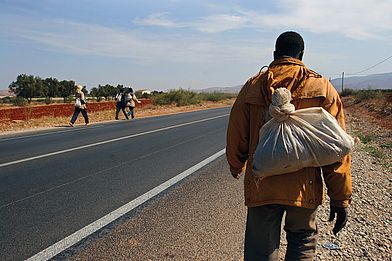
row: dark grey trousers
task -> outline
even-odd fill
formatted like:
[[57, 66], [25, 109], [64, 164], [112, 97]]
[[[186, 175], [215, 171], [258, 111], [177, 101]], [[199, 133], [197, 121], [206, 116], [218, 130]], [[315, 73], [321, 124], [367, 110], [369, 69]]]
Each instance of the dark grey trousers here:
[[285, 212], [286, 214], [284, 225], [284, 229], [286, 232], [286, 237], [288, 244], [285, 259], [289, 261], [302, 260], [314, 260], [317, 242], [317, 228], [315, 219], [317, 209], [308, 209], [304, 208], [280, 205], [265, 205], [257, 207], [248, 208], [247, 220], [245, 236], [245, 246], [244, 261], [251, 261], [279, 260], [279, 251], [281, 228], [282, 219]]

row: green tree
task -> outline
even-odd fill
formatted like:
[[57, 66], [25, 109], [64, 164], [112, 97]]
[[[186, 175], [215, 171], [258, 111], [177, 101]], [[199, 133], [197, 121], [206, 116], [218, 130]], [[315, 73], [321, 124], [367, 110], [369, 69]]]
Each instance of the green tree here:
[[60, 85], [59, 81], [55, 78], [46, 78], [44, 81], [44, 85], [46, 85], [46, 87], [47, 93], [46, 91], [46, 96], [50, 98], [61, 96], [60, 93]]
[[18, 75], [16, 81], [12, 82], [9, 86], [10, 91], [14, 93], [19, 97], [22, 97], [27, 99], [29, 104], [30, 102], [31, 104], [32, 98], [39, 97], [44, 97], [45, 95], [45, 86], [41, 78], [32, 75], [20, 74], [22, 75]]
[[91, 88], [90, 94], [93, 98], [94, 97], [98, 98], [99, 96], [99, 91], [97, 87], [92, 87], [94, 88]]
[[105, 98], [107, 101], [109, 97], [114, 97], [117, 93], [118, 92], [116, 87], [115, 87], [111, 85], [107, 84], [105, 85], [99, 85], [98, 88], [98, 92], [99, 96], [105, 97]]
[[66, 102], [67, 98], [74, 93], [75, 86], [75, 82], [71, 80], [64, 80], [60, 82], [59, 83], [59, 93], [62, 98], [63, 96], [64, 102]]
[[120, 92], [122, 89], [124, 92], [124, 86], [119, 84], [118, 84], [116, 88], [116, 94]]

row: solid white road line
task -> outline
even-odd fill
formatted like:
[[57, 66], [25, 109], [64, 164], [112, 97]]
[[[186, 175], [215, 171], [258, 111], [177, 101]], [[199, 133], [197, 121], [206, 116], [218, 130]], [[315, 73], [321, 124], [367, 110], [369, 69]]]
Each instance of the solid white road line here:
[[193, 124], [202, 122], [216, 119], [228, 116], [230, 114], [226, 114], [209, 118], [194, 121], [180, 124], [166, 127], [153, 130], [135, 134], [118, 138], [108, 140], [100, 142], [89, 144], [72, 148], [54, 152], [49, 153], [31, 157], [13, 161], [2, 163], [0, 164], [0, 168], [3, 167], [16, 164], [34, 160], [38, 159], [52, 156], [83, 149], [96, 146], [114, 142], [135, 137], [153, 133], [180, 127]]
[[[41, 133], [28, 135], [15, 137], [7, 138], [2, 138], [0, 135], [0, 142], [4, 142], [6, 141], [22, 139], [34, 137], [44, 136], [62, 133], [72, 132], [86, 130], [97, 128], [104, 127], [103, 125], [98, 125], [94, 126], [84, 127], [79, 127], [66, 130], [55, 131], [46, 133]], [[62, 127], [65, 128], [69, 128], [67, 127]]]
[[47, 260], [52, 258], [63, 251], [112, 222], [139, 206], [148, 200], [154, 197], [175, 184], [221, 156], [226, 153], [224, 148], [216, 153], [195, 165], [181, 173], [158, 186], [124, 205], [101, 218], [70, 235], [45, 249], [26, 260], [28, 261], [43, 260]]

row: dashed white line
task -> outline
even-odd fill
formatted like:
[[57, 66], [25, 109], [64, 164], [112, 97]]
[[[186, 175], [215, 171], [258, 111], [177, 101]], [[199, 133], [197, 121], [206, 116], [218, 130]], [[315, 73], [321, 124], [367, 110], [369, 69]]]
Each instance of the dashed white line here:
[[[55, 131], [46, 133], [41, 133], [28, 135], [15, 137], [7, 138], [1, 138], [0, 136], [0, 142], [8, 141], [13, 140], [23, 139], [27, 138], [43, 136], [52, 135], [62, 133], [72, 132], [86, 130], [97, 128], [104, 127], [103, 125], [99, 125], [95, 126], [90, 126], [87, 128], [82, 127], [80, 128], [74, 128], [66, 130]], [[64, 128], [66, 128], [65, 126]]]

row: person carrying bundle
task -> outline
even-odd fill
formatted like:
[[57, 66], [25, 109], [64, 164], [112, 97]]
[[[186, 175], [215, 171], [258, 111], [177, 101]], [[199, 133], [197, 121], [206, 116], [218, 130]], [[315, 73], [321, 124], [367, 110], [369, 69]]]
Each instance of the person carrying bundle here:
[[135, 105], [136, 103], [140, 104], [142, 102], [140, 101], [139, 101], [133, 91], [133, 88], [128, 88], [128, 93], [127, 91], [125, 100], [126, 104], [126, 108], [127, 106], [129, 109], [128, 114], [127, 112], [128, 117], [131, 116], [131, 119], [134, 119], [135, 109]]
[[87, 125], [89, 124], [89, 120], [87, 112], [87, 106], [84, 92], [83, 91], [83, 86], [81, 85], [76, 85], [75, 88], [75, 97], [74, 112], [71, 119], [69, 123], [69, 126], [74, 127], [75, 121], [76, 121], [79, 114], [80, 113], [82, 113], [82, 115], [85, 121], [85, 125]]
[[129, 118], [125, 110], [126, 106], [125, 98], [126, 98], [124, 91], [125, 90], [121, 88], [117, 94], [115, 98], [116, 100], [116, 110], [115, 119], [118, 120], [119, 120], [119, 114], [120, 110], [122, 111], [126, 119], [129, 120]]
[[[330, 221], [336, 220], [333, 230], [334, 234], [338, 233], [346, 224], [348, 217], [348, 208], [351, 202], [352, 192], [352, 181], [350, 168], [351, 160], [350, 154], [339, 156], [336, 162], [323, 166], [313, 165], [281, 173], [255, 175], [253, 164], [257, 147], [259, 143], [259, 131], [271, 118], [270, 111], [273, 95], [278, 88], [284, 88], [290, 91], [292, 105], [291, 110], [298, 110], [313, 107], [321, 107], [336, 120], [338, 125], [344, 130], [345, 122], [342, 102], [337, 91], [326, 78], [307, 68], [302, 61], [304, 50], [304, 40], [297, 32], [283, 32], [276, 40], [273, 62], [269, 65], [266, 71], [261, 71], [246, 82], [239, 93], [230, 113], [227, 134], [226, 156], [230, 167], [231, 175], [238, 180], [245, 169], [244, 187], [245, 201], [247, 208], [247, 219], [245, 237], [244, 256], [245, 260], [278, 260], [282, 219], [285, 213], [284, 227], [288, 243], [285, 260], [314, 260], [317, 242], [317, 234], [316, 217], [317, 207], [323, 203], [323, 178], [327, 188], [327, 193], [330, 199]], [[280, 138], [272, 132], [271, 140]], [[281, 121], [286, 119], [287, 115], [282, 117]], [[260, 165], [256, 169], [264, 167]]]

